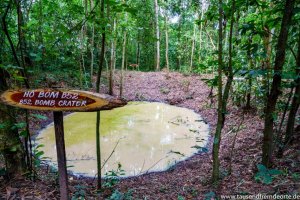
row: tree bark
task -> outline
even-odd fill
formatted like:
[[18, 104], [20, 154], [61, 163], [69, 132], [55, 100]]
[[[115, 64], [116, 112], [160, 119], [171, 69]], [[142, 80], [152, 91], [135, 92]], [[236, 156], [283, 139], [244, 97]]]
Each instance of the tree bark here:
[[125, 60], [126, 44], [126, 38], [127, 32], [128, 31], [124, 30], [123, 42], [122, 53], [122, 59], [121, 72], [120, 89], [120, 93], [119, 95], [121, 99], [123, 96], [123, 76], [125, 65]]
[[212, 180], [215, 184], [218, 181], [220, 172], [219, 171], [219, 152], [221, 140], [221, 134], [225, 121], [225, 114], [227, 109], [227, 105], [229, 94], [233, 79], [232, 56], [232, 42], [233, 30], [234, 20], [235, 4], [235, 0], [232, 0], [231, 13], [231, 20], [229, 38], [229, 58], [228, 69], [226, 70], [227, 78], [226, 84], [224, 89], [224, 93], [222, 94], [222, 80], [223, 58], [223, 26], [222, 22], [223, 20], [223, 13], [222, 4], [223, 4], [222, 0], [219, 0], [219, 33], [218, 56], [218, 118], [213, 147], [213, 169]]
[[137, 42], [136, 57], [136, 63], [139, 67], [140, 61], [140, 30], [138, 30]]
[[218, 53], [218, 117], [216, 130], [214, 138], [213, 147], [213, 165], [212, 180], [215, 184], [219, 179], [219, 173], [220, 175], [219, 168], [220, 163], [219, 158], [219, 150], [220, 146], [221, 134], [224, 118], [223, 112], [222, 89], [222, 78], [223, 58], [223, 46], [222, 42], [223, 38], [223, 30], [222, 25], [223, 17], [222, 0], [219, 0], [219, 27], [218, 34], [219, 32]]
[[6, 36], [8, 40], [12, 53], [16, 63], [17, 63], [17, 66], [21, 68], [20, 71], [21, 74], [24, 78], [24, 83], [27, 89], [28, 87], [29, 89], [29, 84], [27, 78], [25, 70], [22, 66], [19, 60], [16, 49], [10, 36], [7, 26], [6, 19], [8, 12], [11, 8], [12, 1], [10, 1], [6, 8], [5, 13], [3, 15], [1, 20], [2, 24], [2, 29]]
[[159, 71], [160, 69], [160, 38], [159, 27], [158, 12], [159, 8], [158, 7], [158, 0], [154, 0], [155, 2], [154, 7], [155, 5], [155, 17], [156, 33], [156, 71]]
[[282, 76], [281, 78], [282, 69], [284, 64], [285, 56], [285, 52], [288, 35], [288, 30], [289, 26], [292, 16], [295, 0], [287, 0], [285, 6], [284, 12], [281, 24], [281, 29], [276, 48], [276, 54], [275, 58], [274, 71], [273, 80], [270, 93], [267, 98], [267, 102], [265, 110], [264, 131], [263, 129], [264, 138], [263, 136], [262, 157], [262, 164], [270, 168], [272, 162], [273, 144], [273, 131], [274, 119], [273, 117], [278, 97], [281, 93], [280, 89]]
[[202, 24], [203, 15], [204, 13], [202, 9], [201, 11], [201, 13], [200, 22], [201, 20], [200, 24], [199, 39], [199, 60], [198, 61], [200, 64], [201, 60], [201, 56], [202, 42], [202, 34], [203, 24], [202, 26], [203, 22]]
[[114, 37], [112, 38], [111, 45], [111, 52], [110, 63], [109, 80], [109, 94], [112, 95], [113, 95], [114, 78], [114, 73], [115, 57], [115, 48], [114, 44], [115, 46], [116, 34], [115, 36], [116, 28], [116, 19], [113, 19], [113, 28], [112, 33]]
[[194, 23], [193, 33], [192, 44], [191, 51], [190, 66], [190, 70], [188, 71], [192, 72], [193, 68], [193, 60], [194, 54], [195, 44], [196, 30], [196, 26]]
[[[16, 116], [14, 107], [6, 106], [4, 104], [0, 104], [0, 124], [4, 124], [4, 128], [0, 128], [0, 151], [4, 158], [6, 167], [7, 175], [8, 179], [15, 177], [24, 173], [26, 169], [25, 156], [22, 143], [19, 138], [18, 130], [12, 128], [16, 122], [15, 116]], [[7, 80], [4, 78], [9, 76], [6, 71], [2, 68], [0, 68], [0, 93], [8, 89]], [[1, 58], [0, 59], [0, 63], [2, 63]]]
[[297, 111], [299, 107], [300, 103], [300, 36], [299, 34], [298, 47], [298, 51], [296, 61], [296, 77], [297, 77], [294, 81], [295, 86], [296, 84], [295, 90], [292, 101], [291, 106], [290, 113], [289, 111], [288, 119], [286, 127], [286, 133], [285, 139], [284, 146], [289, 145], [287, 144], [291, 141], [293, 134], [296, 117]]
[[166, 45], [165, 52], [166, 66], [168, 73], [169, 71], [169, 54], [168, 56], [169, 48], [169, 43], [168, 28], [168, 16], [166, 12], [165, 17], [165, 29]]
[[[102, 188], [101, 181], [101, 158], [100, 139], [100, 111], [97, 111], [96, 124], [96, 144], [97, 164], [97, 188], [100, 189]], [[99, 93], [100, 91], [100, 80], [104, 62], [105, 44], [105, 37], [106, 39], [105, 30], [105, 25], [102, 25], [101, 30], [102, 34], [101, 46], [101, 50], [99, 60], [99, 65], [97, 77], [96, 86], [96, 92]], [[104, 20], [104, 10], [105, 0], [101, 0], [100, 9], [100, 19], [101, 21]]]
[[[92, 34], [90, 42], [90, 47], [91, 45], [90, 50], [91, 59], [90, 68], [90, 77], [91, 83], [93, 83], [93, 79], [91, 78], [93, 78], [94, 70], [94, 49], [95, 43], [94, 45], [95, 37], [95, 25], [93, 21], [92, 24]], [[92, 11], [94, 8], [94, 1], [92, 0], [90, 0], [90, 10]]]

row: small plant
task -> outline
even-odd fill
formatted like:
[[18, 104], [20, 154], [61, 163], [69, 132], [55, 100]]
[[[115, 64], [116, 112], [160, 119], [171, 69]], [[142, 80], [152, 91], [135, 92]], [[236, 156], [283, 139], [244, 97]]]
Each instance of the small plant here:
[[115, 190], [110, 197], [109, 200], [133, 200], [132, 194], [132, 190], [129, 190], [125, 193], [120, 192], [119, 190]]
[[79, 185], [75, 185], [77, 186], [74, 186], [76, 190], [72, 196], [72, 200], [84, 200], [86, 195], [85, 188], [86, 190], [86, 186]]
[[106, 173], [105, 176], [106, 174], [105, 182], [103, 186], [106, 188], [111, 188], [115, 186], [119, 181], [119, 177], [123, 175], [125, 175], [125, 171], [122, 169], [122, 165], [119, 163], [118, 162], [118, 166], [117, 170], [112, 170]]
[[204, 200], [207, 200], [216, 199], [216, 193], [211, 191], [207, 193], [204, 195]]
[[188, 80], [183, 80], [182, 82], [181, 80], [181, 84], [182, 86], [184, 91], [187, 92], [189, 91], [190, 81]]
[[178, 194], [177, 200], [185, 200], [185, 198], [183, 196], [179, 195]]
[[36, 168], [40, 167], [42, 159], [45, 159], [45, 157], [43, 157], [44, 153], [44, 151], [42, 151], [39, 149], [45, 146], [42, 144], [40, 144], [36, 146], [33, 150], [33, 161], [34, 165]]
[[160, 90], [161, 93], [164, 94], [168, 94], [170, 91], [170, 89], [165, 87], [161, 87]]
[[294, 181], [299, 181], [300, 179], [300, 173], [294, 172], [296, 173], [292, 173], [292, 177]]
[[135, 94], [135, 98], [141, 101], [146, 100], [146, 98], [142, 93], [136, 92]]
[[265, 165], [259, 164], [257, 165], [258, 171], [255, 175], [255, 177], [254, 177], [256, 181], [260, 181], [265, 184], [271, 184], [273, 182], [273, 178], [278, 175], [281, 175], [282, 173], [282, 171], [275, 169], [269, 169], [264, 166]]

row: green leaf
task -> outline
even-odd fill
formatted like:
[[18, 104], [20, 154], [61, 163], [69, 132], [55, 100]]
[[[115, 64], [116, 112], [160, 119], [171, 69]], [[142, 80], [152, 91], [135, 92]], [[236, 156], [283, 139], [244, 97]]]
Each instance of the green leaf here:
[[263, 176], [262, 182], [265, 184], [271, 184], [273, 180], [271, 176], [265, 175], [267, 176]]
[[28, 136], [28, 132], [25, 130], [22, 131], [18, 134], [23, 137], [27, 137]]
[[0, 129], [4, 129], [6, 127], [5, 123], [0, 123]]
[[48, 118], [48, 117], [38, 114], [31, 114], [32, 116], [38, 119], [45, 120], [49, 119]]
[[180, 200], [185, 200], [185, 198], [183, 196], [179, 195], [178, 195], [177, 199]]
[[261, 172], [267, 172], [268, 169], [262, 164], [257, 164], [258, 171]]
[[36, 149], [46, 146], [44, 144], [40, 144], [36, 146]]
[[44, 151], [40, 151], [36, 153], [35, 156], [39, 158], [40, 157], [43, 155], [44, 155]]
[[16, 152], [17, 150], [17, 146], [14, 146], [9, 149], [11, 152]]
[[268, 171], [270, 175], [281, 175], [282, 173], [282, 171], [280, 171], [282, 170], [272, 169]]
[[215, 199], [216, 195], [216, 193], [211, 191], [209, 192], [204, 195], [205, 199], [203, 200], [208, 200]]
[[26, 123], [25, 122], [21, 122], [19, 123], [15, 123], [12, 127], [13, 131], [15, 129], [21, 129], [26, 127]]

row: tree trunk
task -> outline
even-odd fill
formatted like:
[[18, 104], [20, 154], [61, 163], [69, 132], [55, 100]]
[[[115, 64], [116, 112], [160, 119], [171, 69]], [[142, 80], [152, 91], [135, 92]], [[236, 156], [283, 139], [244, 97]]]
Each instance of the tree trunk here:
[[115, 57], [115, 43], [116, 37], [115, 39], [116, 34], [115, 36], [116, 27], [116, 19], [113, 19], [113, 28], [112, 33], [114, 36], [112, 39], [111, 44], [111, 54], [110, 63], [109, 80], [109, 94], [112, 95], [113, 95], [114, 78], [114, 73]]
[[[246, 102], [245, 109], [250, 109], [251, 107], [251, 94], [252, 82], [252, 78], [249, 72], [248, 77], [248, 88], [246, 92]], [[247, 54], [249, 65], [248, 69], [250, 70], [255, 68], [254, 67], [253, 60], [251, 56], [251, 52], [250, 49], [248, 49]], [[250, 45], [252, 45], [252, 37], [250, 37], [249, 40]]]
[[124, 30], [123, 42], [122, 53], [122, 59], [121, 72], [120, 89], [120, 93], [119, 95], [121, 99], [123, 96], [123, 76], [125, 65], [125, 59], [126, 43], [126, 36], [127, 32], [128, 31]]
[[232, 42], [233, 30], [234, 20], [235, 4], [235, 0], [232, 1], [231, 12], [231, 21], [229, 37], [229, 59], [228, 68], [226, 72], [227, 76], [227, 79], [223, 95], [222, 92], [222, 80], [223, 58], [223, 27], [222, 20], [223, 22], [223, 17], [222, 0], [219, 0], [219, 28], [218, 61], [218, 118], [214, 141], [213, 146], [213, 169], [212, 180], [215, 184], [218, 181], [220, 172], [219, 171], [219, 152], [221, 140], [221, 134], [225, 121], [225, 115], [227, 108], [227, 103], [229, 96], [229, 94], [233, 79], [232, 60]]
[[247, 95], [245, 109], [251, 109], [251, 93], [252, 83], [252, 79], [251, 75], [249, 75], [248, 80], [248, 86]]
[[[16, 0], [17, 9], [18, 21], [18, 32], [19, 42], [20, 48], [21, 62], [17, 61], [22, 65], [20, 67], [22, 68], [21, 72], [23, 77], [24, 77], [25, 83], [26, 88], [29, 88], [28, 75], [27, 77], [26, 68], [26, 64], [25, 59], [26, 49], [25, 38], [23, 30], [23, 25], [24, 27], [23, 20], [23, 15], [21, 5], [21, 1]], [[17, 60], [19, 60], [18, 57]]]
[[[25, 153], [23, 149], [23, 146], [19, 138], [18, 130], [12, 128], [16, 122], [14, 116], [17, 116], [14, 112], [14, 107], [6, 106], [0, 103], [0, 123], [5, 127], [0, 129], [0, 151], [4, 158], [7, 172], [8, 178], [16, 177], [24, 173], [26, 169], [26, 164], [24, 159], [25, 157]], [[10, 77], [3, 68], [0, 68], [0, 93], [8, 89], [8, 85], [5, 77]], [[2, 63], [1, 59], [0, 63]]]
[[287, 123], [286, 128], [286, 134], [285, 139], [284, 146], [289, 145], [287, 144], [291, 141], [293, 134], [296, 117], [297, 111], [299, 107], [300, 103], [300, 36], [299, 34], [298, 47], [298, 51], [296, 61], [296, 77], [297, 77], [294, 81], [294, 82], [296, 86], [294, 94], [292, 101], [291, 108], [289, 114]]
[[[100, 189], [101, 189], [101, 158], [100, 139], [100, 111], [97, 111], [96, 124], [96, 144], [97, 164], [97, 188]], [[102, 35], [101, 46], [101, 50], [99, 60], [99, 65], [97, 77], [96, 86], [96, 92], [99, 93], [100, 91], [100, 80], [104, 62], [105, 46], [105, 37], [106, 39], [105, 30], [105, 25], [102, 25], [101, 29]], [[100, 25], [104, 18], [104, 10], [105, 0], [101, 0], [100, 9]]]
[[227, 73], [227, 81], [224, 89], [223, 102], [223, 108], [224, 120], [223, 124], [225, 121], [225, 115], [227, 107], [228, 97], [229, 99], [229, 94], [233, 79], [233, 65], [232, 61], [233, 55], [232, 50], [233, 52], [233, 46], [232, 42], [233, 34], [234, 18], [235, 8], [235, 0], [232, 0], [231, 11], [230, 32], [229, 30], [229, 42], [228, 40], [229, 46], [229, 59]]
[[[85, 55], [86, 51], [85, 42], [87, 30], [87, 26], [86, 23], [81, 27], [81, 40], [80, 44], [81, 50], [81, 65], [82, 69], [80, 69], [81, 76], [84, 82], [85, 87], [86, 85], [86, 74], [85, 59]], [[87, 0], [82, 0], [82, 2], [84, 9], [85, 16], [87, 19]], [[82, 84], [83, 86], [82, 79], [80, 84], [82, 88]]]
[[139, 67], [140, 61], [140, 31], [138, 30], [137, 42], [136, 57], [136, 63]]
[[[93, 82], [94, 66], [94, 49], [95, 43], [94, 45], [95, 37], [95, 25], [93, 21], [92, 23], [92, 34], [90, 42], [90, 47], [91, 45], [90, 50], [91, 59], [90, 68], [90, 78], [92, 84]], [[90, 0], [90, 10], [92, 11], [94, 8], [94, 1], [92, 0]]]
[[155, 5], [155, 17], [156, 33], [156, 71], [159, 71], [160, 69], [160, 37], [159, 28], [158, 11], [159, 9], [158, 4], [158, 0], [154, 0], [155, 2], [154, 7]]
[[213, 165], [212, 180], [215, 184], [219, 179], [219, 173], [220, 175], [219, 168], [220, 163], [219, 160], [219, 150], [220, 146], [221, 134], [224, 118], [223, 112], [222, 89], [222, 78], [223, 58], [223, 44], [222, 46], [223, 34], [222, 25], [223, 17], [222, 0], [219, 0], [219, 27], [218, 34], [219, 32], [218, 53], [218, 117], [216, 130], [214, 138], [213, 147]]
[[282, 20], [280, 33], [276, 49], [277, 50], [275, 58], [274, 71], [273, 80], [270, 93], [267, 98], [267, 104], [265, 110], [264, 131], [263, 129], [264, 138], [263, 136], [262, 157], [262, 164], [268, 167], [271, 167], [273, 148], [273, 129], [274, 119], [273, 117], [278, 97], [280, 95], [281, 77], [282, 70], [285, 58], [285, 52], [288, 35], [288, 29], [292, 16], [295, 0], [287, 0], [285, 6], [284, 12]]
[[[25, 57], [27, 53], [26, 49], [26, 45], [25, 34], [23, 30], [24, 24], [23, 14], [22, 9], [22, 2], [16, 0], [17, 9], [18, 23], [18, 34], [19, 40], [20, 52], [21, 58], [20, 58], [23, 71], [24, 71], [24, 77], [27, 81], [26, 83], [25, 81], [26, 88], [29, 88], [29, 84], [27, 75], [26, 71], [27, 67], [32, 65], [32, 63], [28, 55], [27, 58], [28, 62], [26, 62]], [[25, 149], [25, 161], [27, 165], [27, 169], [32, 170], [32, 158], [31, 154], [32, 150], [32, 145], [30, 132], [29, 127], [29, 111], [25, 109], [25, 114], [26, 130], [27, 134], [22, 139]], [[15, 132], [18, 134], [18, 131]]]
[[199, 60], [198, 61], [200, 64], [201, 60], [201, 56], [202, 42], [202, 34], [203, 24], [202, 26], [203, 22], [202, 24], [203, 14], [204, 14], [203, 10], [201, 10], [200, 25], [199, 40]]
[[44, 49], [45, 51], [43, 36], [43, 0], [39, 0], [39, 23], [38, 30], [39, 28], [38, 35], [38, 42], [40, 47], [42, 47], [41, 50], [42, 51], [41, 56], [41, 60], [39, 62], [40, 66], [38, 68], [38, 73], [41, 68], [43, 69], [44, 67]]
[[195, 44], [196, 30], [196, 26], [194, 23], [193, 33], [192, 44], [191, 51], [190, 66], [190, 72], [192, 72], [193, 68], [193, 60], [194, 54]]
[[169, 43], [168, 28], [168, 17], [166, 12], [165, 17], [165, 29], [166, 45], [165, 52], [166, 66], [168, 73], [169, 71], [169, 58], [168, 54], [169, 50]]
[[216, 45], [215, 45], [211, 36], [207, 30], [206, 33], [208, 37], [209, 38], [212, 45], [214, 51], [216, 49]]

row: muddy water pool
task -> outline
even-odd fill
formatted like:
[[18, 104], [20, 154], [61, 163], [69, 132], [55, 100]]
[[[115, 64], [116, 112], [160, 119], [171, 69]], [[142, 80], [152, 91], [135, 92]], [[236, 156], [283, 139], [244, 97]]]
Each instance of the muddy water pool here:
[[[200, 115], [191, 110], [162, 103], [152, 102], [131, 102], [123, 107], [108, 111], [101, 111], [101, 122], [100, 126], [101, 134], [101, 153], [102, 163], [106, 162], [102, 169], [102, 175], [111, 170], [116, 170], [119, 162], [125, 172], [125, 176], [132, 176], [141, 174], [147, 172], [164, 170], [171, 166], [177, 162], [189, 157], [198, 152], [200, 147], [205, 147], [207, 143], [209, 135], [209, 126], [202, 119]], [[95, 130], [96, 112], [75, 112], [64, 117], [64, 124], [67, 162], [68, 168], [76, 174], [90, 176], [95, 176], [96, 172], [96, 151]], [[37, 143], [45, 145], [40, 150], [44, 150], [44, 155], [49, 161], [55, 165], [56, 161], [56, 151], [54, 131], [53, 123], [41, 131], [37, 139]]]

